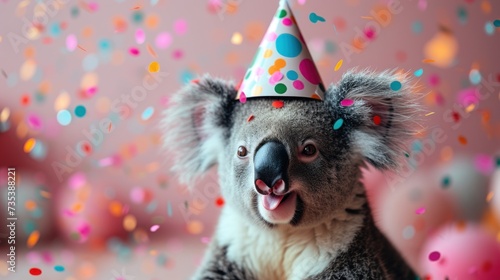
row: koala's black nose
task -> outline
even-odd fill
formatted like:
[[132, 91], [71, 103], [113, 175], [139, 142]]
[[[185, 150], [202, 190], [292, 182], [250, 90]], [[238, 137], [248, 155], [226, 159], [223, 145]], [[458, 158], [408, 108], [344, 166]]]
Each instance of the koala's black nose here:
[[277, 195], [284, 195], [288, 190], [288, 171], [289, 159], [287, 151], [284, 145], [279, 142], [272, 141], [264, 144], [257, 149], [254, 159], [255, 177], [255, 188], [260, 194], [267, 195], [273, 193]]

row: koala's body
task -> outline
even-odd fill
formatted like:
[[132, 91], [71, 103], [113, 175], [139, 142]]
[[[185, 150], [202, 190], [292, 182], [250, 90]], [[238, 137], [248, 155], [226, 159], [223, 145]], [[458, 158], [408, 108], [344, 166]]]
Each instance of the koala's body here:
[[[348, 72], [338, 84], [327, 88], [324, 100], [300, 99], [283, 99], [283, 106], [273, 106], [274, 98], [255, 98], [242, 103], [235, 99], [237, 91], [231, 83], [207, 77], [189, 85], [175, 95], [163, 123], [166, 129], [165, 144], [168, 149], [176, 153], [174, 169], [178, 171], [182, 182], [191, 182], [212, 166], [217, 164], [222, 196], [226, 201], [215, 233], [201, 266], [194, 275], [195, 279], [415, 279], [415, 274], [375, 225], [361, 181], [361, 170], [367, 162], [380, 169], [397, 169], [397, 161], [404, 153], [403, 142], [415, 133], [417, 126], [414, 119], [418, 112], [417, 95], [413, 93], [414, 88], [405, 77], [389, 72], [378, 74], [364, 71], [360, 73]], [[390, 83], [396, 80], [402, 82], [402, 88], [397, 91], [390, 90]], [[340, 105], [343, 99], [353, 100], [353, 104], [349, 106]]]

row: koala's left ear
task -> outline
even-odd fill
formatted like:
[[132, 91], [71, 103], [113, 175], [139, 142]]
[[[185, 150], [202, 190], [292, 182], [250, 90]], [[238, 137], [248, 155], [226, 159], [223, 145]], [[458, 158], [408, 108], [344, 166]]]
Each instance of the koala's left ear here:
[[232, 120], [232, 114], [237, 92], [233, 84], [222, 80], [205, 76], [200, 79], [187, 85], [174, 95], [161, 123], [164, 132], [163, 139], [164, 146], [173, 156], [174, 161], [172, 170], [178, 173], [180, 181], [184, 183], [190, 183], [218, 161], [218, 156], [220, 156], [229, 136], [229, 130]]
[[[343, 137], [347, 137], [364, 158], [366, 160], [377, 168], [381, 169], [398, 168], [398, 160], [404, 156], [406, 141], [417, 134], [422, 128], [418, 121], [421, 111], [418, 100], [422, 96], [416, 92], [416, 87], [406, 74], [397, 74], [392, 71], [388, 71], [376, 74], [372, 72], [364, 71], [359, 73], [351, 72], [346, 73], [338, 84], [329, 88], [326, 94], [326, 104], [331, 110], [334, 122], [341, 117], [345, 123], [342, 127], [343, 132], [339, 130]], [[350, 100], [355, 102], [350, 106], [345, 106]]]

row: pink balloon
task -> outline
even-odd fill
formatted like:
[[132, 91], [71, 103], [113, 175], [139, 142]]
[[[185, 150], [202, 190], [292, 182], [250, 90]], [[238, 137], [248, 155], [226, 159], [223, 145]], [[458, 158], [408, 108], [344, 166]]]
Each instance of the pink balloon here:
[[424, 246], [420, 258], [421, 266], [425, 272], [425, 276], [429, 276], [433, 279], [455, 279], [466, 280], [470, 279], [481, 280], [500, 279], [500, 244], [496, 242], [495, 237], [487, 233], [479, 225], [468, 224], [461, 227], [456, 224], [444, 226], [431, 237], [428, 240]]

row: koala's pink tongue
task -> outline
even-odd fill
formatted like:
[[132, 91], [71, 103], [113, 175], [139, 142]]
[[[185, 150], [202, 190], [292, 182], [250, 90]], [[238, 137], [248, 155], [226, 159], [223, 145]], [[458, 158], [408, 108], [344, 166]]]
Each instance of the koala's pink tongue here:
[[278, 196], [278, 195], [271, 194], [269, 195], [262, 195], [262, 204], [265, 209], [271, 211], [277, 208], [281, 202], [284, 197], [283, 195]]

